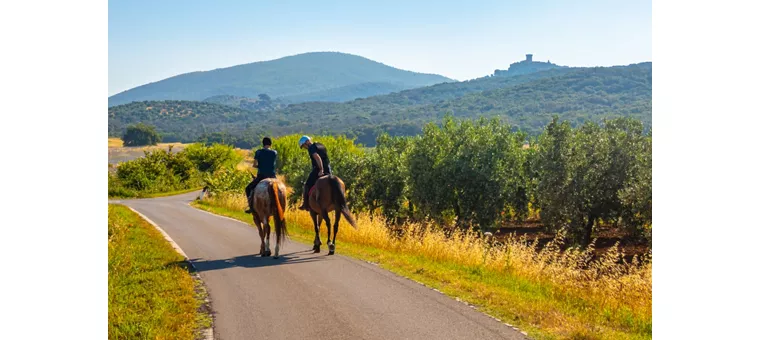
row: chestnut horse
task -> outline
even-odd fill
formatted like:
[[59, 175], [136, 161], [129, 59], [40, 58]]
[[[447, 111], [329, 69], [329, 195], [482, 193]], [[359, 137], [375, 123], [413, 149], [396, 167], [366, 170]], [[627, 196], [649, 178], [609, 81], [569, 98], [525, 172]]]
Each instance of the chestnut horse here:
[[[319, 254], [321, 243], [319, 230], [323, 219], [326, 222], [328, 239], [329, 255], [333, 255], [335, 251], [335, 243], [341, 215], [344, 216], [352, 227], [357, 228], [355, 220], [348, 208], [346, 203], [345, 190], [345, 185], [339, 178], [333, 175], [327, 175], [318, 179], [310, 191], [308, 196], [309, 200], [309, 210], [315, 229], [315, 235], [313, 251]], [[332, 231], [328, 213], [335, 210], [335, 222]]]
[[269, 218], [272, 217], [274, 221], [276, 238], [276, 242], [274, 258], [278, 258], [281, 244], [287, 234], [284, 212], [286, 207], [286, 187], [284, 183], [277, 179], [273, 178], [269, 178], [263, 180], [257, 184], [253, 191], [249, 200], [254, 222], [258, 229], [261, 240], [260, 256], [266, 257], [271, 255], [270, 244], [270, 231]]

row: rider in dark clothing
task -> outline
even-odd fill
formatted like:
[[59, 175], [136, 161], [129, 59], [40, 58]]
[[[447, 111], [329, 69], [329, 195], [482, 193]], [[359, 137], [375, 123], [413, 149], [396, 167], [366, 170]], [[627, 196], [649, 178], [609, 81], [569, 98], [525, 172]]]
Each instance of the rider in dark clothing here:
[[299, 147], [307, 149], [312, 165], [312, 170], [304, 186], [303, 198], [303, 202], [299, 209], [304, 210], [308, 210], [308, 197], [309, 191], [319, 178], [325, 175], [332, 174], [329, 158], [327, 154], [327, 151], [324, 145], [318, 142], [312, 143], [310, 138], [307, 136], [303, 136], [299, 141]]
[[[258, 168], [257, 176], [245, 189], [246, 197], [251, 201], [250, 197], [257, 184], [262, 180], [268, 178], [276, 178], [275, 164], [277, 156], [277, 152], [271, 148], [272, 141], [269, 137], [265, 137], [262, 142], [263, 148], [256, 151], [254, 157], [254, 167]], [[249, 208], [244, 212], [249, 213], [252, 212], [249, 205]]]

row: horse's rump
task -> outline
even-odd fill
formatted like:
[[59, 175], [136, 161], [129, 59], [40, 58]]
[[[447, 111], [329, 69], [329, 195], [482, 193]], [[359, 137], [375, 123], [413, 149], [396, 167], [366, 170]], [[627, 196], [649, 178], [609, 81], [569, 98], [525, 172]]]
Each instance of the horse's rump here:
[[[256, 211], [264, 215], [262, 218], [273, 216], [279, 212], [282, 216], [282, 212], [285, 208], [286, 188], [282, 182], [274, 178], [268, 178], [260, 181], [254, 189], [253, 192], [253, 206]], [[270, 186], [274, 190], [270, 193]], [[279, 200], [279, 202], [275, 202], [275, 200]], [[273, 183], [276, 186], [272, 187]], [[274, 211], [275, 209], [280, 211]]]

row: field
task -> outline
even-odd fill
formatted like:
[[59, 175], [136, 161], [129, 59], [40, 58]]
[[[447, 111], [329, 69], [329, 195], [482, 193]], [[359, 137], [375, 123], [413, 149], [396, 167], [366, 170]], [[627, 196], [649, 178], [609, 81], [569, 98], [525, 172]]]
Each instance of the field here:
[[[652, 311], [651, 252], [630, 262], [622, 260], [622, 255], [612, 246], [599, 259], [591, 260], [595, 251], [592, 247], [584, 249], [571, 248], [563, 251], [561, 234], [542, 247], [524, 237], [504, 236], [498, 244], [471, 232], [455, 232], [447, 237], [441, 229], [412, 224], [404, 226], [399, 233], [392, 232], [378, 219], [371, 219], [366, 213], [358, 216], [359, 229], [355, 230], [346, 224], [341, 225], [337, 243], [337, 253], [376, 263], [383, 268], [425, 284], [446, 294], [477, 306], [480, 310], [528, 332], [533, 339], [652, 339]], [[245, 202], [242, 196], [219, 195], [208, 200], [193, 202], [195, 207], [250, 223], [251, 217], [243, 213]], [[287, 215], [290, 238], [309, 244], [313, 239], [313, 228], [307, 213], [289, 208]]]
[[108, 219], [108, 314], [108, 339], [195, 339], [201, 330], [210, 326], [210, 319], [203, 310], [209, 308], [204, 305], [205, 292], [199, 280], [194, 279], [188, 271], [188, 265], [182, 256], [176, 252], [157, 230], [125, 206], [109, 204]]
[[154, 146], [132, 147], [124, 147], [120, 138], [108, 138], [108, 164], [115, 164], [135, 159], [144, 156], [144, 152], [159, 149], [167, 150], [172, 146], [172, 152], [178, 152], [184, 149], [188, 145], [181, 143], [160, 143]]

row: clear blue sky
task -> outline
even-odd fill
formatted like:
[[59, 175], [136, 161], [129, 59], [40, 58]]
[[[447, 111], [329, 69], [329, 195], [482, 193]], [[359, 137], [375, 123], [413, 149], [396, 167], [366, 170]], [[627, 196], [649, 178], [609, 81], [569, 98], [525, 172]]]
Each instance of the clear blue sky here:
[[459, 80], [476, 78], [492, 73], [496, 68], [506, 69], [511, 62], [522, 60], [526, 53], [534, 53], [534, 59], [570, 66], [609, 66], [651, 61], [652, 49], [652, 23], [651, 0], [597, 1], [504, 0], [500, 1], [405, 1], [388, 0], [380, 1], [144, 1], [109, 1], [109, 95], [186, 72], [208, 70], [314, 51], [337, 51], [359, 55], [398, 68], [420, 72], [435, 73]]

